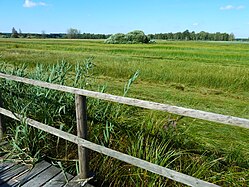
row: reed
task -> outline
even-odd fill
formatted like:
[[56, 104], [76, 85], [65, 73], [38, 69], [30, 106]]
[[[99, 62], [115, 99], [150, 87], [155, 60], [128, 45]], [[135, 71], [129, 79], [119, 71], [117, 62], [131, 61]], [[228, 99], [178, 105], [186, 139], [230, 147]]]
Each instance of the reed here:
[[[0, 71], [6, 73], [59, 84], [122, 95], [200, 109], [243, 117], [248, 117], [248, 54], [244, 52], [248, 46], [244, 44], [232, 44], [200, 42], [171, 42], [143, 45], [105, 45], [98, 41], [42, 40], [12, 40], [0, 39], [1, 56]], [[249, 153], [248, 130], [187, 118], [183, 118], [179, 116], [111, 103], [94, 99], [88, 99], [89, 137], [91, 141], [172, 169], [218, 184], [226, 186], [248, 186]], [[4, 107], [18, 113], [72, 133], [76, 133], [74, 95], [0, 79], [0, 87], [4, 100]], [[63, 168], [72, 172], [77, 172], [76, 168], [77, 162], [76, 146], [31, 128], [24, 123], [15, 123], [7, 119], [8, 129], [6, 139], [11, 142], [9, 152], [9, 159], [17, 159], [32, 163], [44, 157], [54, 160], [63, 161]], [[135, 167], [96, 153], [92, 152], [90, 156], [91, 163], [90, 167], [96, 175], [96, 184], [106, 186], [182, 186], [177, 183]]]

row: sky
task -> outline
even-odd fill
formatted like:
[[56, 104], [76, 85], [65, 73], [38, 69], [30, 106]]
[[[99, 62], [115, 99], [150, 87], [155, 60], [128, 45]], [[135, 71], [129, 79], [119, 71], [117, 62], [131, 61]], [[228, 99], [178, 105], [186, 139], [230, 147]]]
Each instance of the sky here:
[[202, 31], [211, 32], [219, 32], [234, 33], [237, 38], [249, 38], [249, 0], [0, 0], [0, 32], [10, 32], [13, 26], [18, 32], [19, 28], [23, 33], [66, 33], [69, 28], [74, 28], [86, 33], [101, 33], [105, 34], [122, 33], [126, 33], [135, 30], [142, 30], [147, 34], [175, 32], [182, 32], [186, 30], [198, 32]]

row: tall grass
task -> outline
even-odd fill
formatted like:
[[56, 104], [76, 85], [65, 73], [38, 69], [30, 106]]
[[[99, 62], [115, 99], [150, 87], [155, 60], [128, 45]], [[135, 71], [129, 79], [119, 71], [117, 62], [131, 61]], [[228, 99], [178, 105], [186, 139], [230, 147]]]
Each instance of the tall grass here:
[[[53, 90], [46, 89], [12, 81], [1, 79], [1, 94], [3, 99], [4, 107], [14, 112], [22, 114], [27, 117], [33, 118], [47, 124], [50, 124], [56, 127], [61, 128], [66, 131], [71, 131], [75, 121], [74, 116], [74, 95], [63, 93], [64, 92], [59, 93]], [[88, 84], [87, 80], [90, 75], [91, 63], [87, 58], [84, 62], [76, 64], [75, 67], [81, 72], [76, 72], [76, 74], [71, 74], [72, 66], [64, 60], [57, 64], [45, 67], [41, 64], [37, 65], [33, 71], [31, 71], [24, 65], [10, 69], [3, 65], [0, 70], [2, 72], [28, 78], [64, 85], [67, 81], [73, 84], [80, 82], [78, 85], [83, 89]], [[12, 136], [9, 137], [13, 146], [13, 152], [24, 150], [25, 155], [39, 159], [41, 150], [48, 150], [50, 144], [48, 140], [49, 139], [45, 133], [34, 128], [30, 127], [25, 124], [25, 120], [21, 123], [15, 123], [9, 126]], [[74, 81], [71, 81], [73, 77]], [[23, 159], [26, 160], [25, 156]]]
[[[194, 137], [188, 135], [185, 122], [181, 117], [162, 113], [149, 112], [135, 107], [131, 107], [89, 98], [88, 100], [89, 134], [89, 139], [94, 142], [165, 167], [172, 169], [212, 182], [219, 184], [232, 185], [246, 185], [248, 181], [237, 180], [248, 175], [246, 173], [249, 167], [248, 160], [241, 159], [242, 152], [237, 151], [233, 151], [225, 153], [216, 149], [212, 150], [198, 143]], [[1, 79], [0, 85], [5, 108], [32, 118], [42, 122], [64, 130], [76, 134], [74, 96], [70, 94]], [[73, 171], [74, 166], [77, 155], [76, 146], [28, 126], [24, 120], [20, 123], [14, 123], [10, 119], [8, 122], [9, 126], [7, 137], [12, 146], [10, 151], [9, 158], [21, 160], [28, 162], [34, 162], [38, 160], [43, 156], [52, 159], [64, 160], [64, 167]], [[54, 65], [46, 66], [40, 64], [36, 65], [34, 69], [28, 68], [24, 64], [13, 68], [2, 65], [0, 71], [6, 73], [54, 83], [88, 89], [98, 90], [104, 92], [107, 87], [95, 84], [93, 76], [95, 64], [92, 57], [74, 65], [63, 60]], [[122, 162], [97, 153], [91, 152], [90, 167], [97, 176], [96, 185], [111, 186], [182, 186], [175, 182]], [[127, 95], [139, 75], [138, 71], [132, 74], [123, 88], [123, 95]]]
[[241, 43], [187, 42], [169, 42], [147, 45], [138, 44], [134, 45], [109, 45], [107, 46], [100, 41], [84, 41], [42, 40], [16, 40], [13, 42], [7, 39], [1, 39], [0, 46], [3, 58], [12, 63], [26, 62], [34, 66], [37, 62], [48, 63], [55, 62], [60, 59], [65, 58], [71, 61], [76, 61], [94, 54], [96, 65], [96, 69], [95, 74], [99, 75], [103, 75], [116, 78], [127, 77], [140, 68], [140, 79], [145, 81], [160, 82], [161, 84], [178, 83], [199, 87], [215, 88], [235, 92], [239, 90], [244, 91], [248, 91], [249, 81], [249, 67], [248, 62], [249, 56], [247, 52], [249, 45]]
[[[158, 42], [157, 44], [145, 45], [104, 45], [101, 41], [59, 40], [22, 40], [0, 39], [0, 71], [6, 73], [59, 84], [134, 97], [176, 105], [183, 106], [247, 118], [249, 113], [248, 76], [248, 44], [242, 44], [198, 42]], [[138, 157], [187, 174], [225, 186], [248, 186], [249, 149], [248, 130], [201, 121], [158, 112], [154, 112], [95, 99], [88, 98], [89, 136], [91, 141]], [[73, 95], [5, 80], [0, 80], [0, 89], [5, 99], [4, 103], [6, 108], [69, 132], [76, 134], [74, 97]], [[60, 139], [33, 129], [24, 123], [14, 123], [8, 120], [9, 128], [7, 136], [12, 146], [11, 152], [17, 156], [12, 158], [29, 162], [34, 162], [44, 156], [50, 159], [63, 161], [64, 167], [73, 172], [77, 172], [75, 168], [77, 164], [77, 146]], [[172, 181], [146, 171], [105, 156], [91, 152], [91, 169], [96, 173], [98, 185], [110, 186], [182, 186]], [[94, 59], [88, 57], [94, 55]]]

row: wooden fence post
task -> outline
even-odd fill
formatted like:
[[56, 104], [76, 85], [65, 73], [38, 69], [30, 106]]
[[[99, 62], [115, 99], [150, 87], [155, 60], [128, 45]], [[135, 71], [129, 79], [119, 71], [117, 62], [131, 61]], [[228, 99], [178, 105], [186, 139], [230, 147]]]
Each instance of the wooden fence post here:
[[[75, 94], [75, 100], [76, 112], [77, 130], [77, 136], [84, 139], [87, 139], [87, 109], [86, 96]], [[80, 174], [79, 175], [81, 179], [84, 179], [88, 178], [88, 168], [89, 163], [88, 160], [88, 149], [81, 146], [78, 146], [79, 167]]]
[[[4, 130], [3, 118], [3, 115], [0, 114], [0, 142], [3, 138]], [[0, 106], [1, 108], [3, 106], [2, 101], [2, 97], [1, 96], [2, 96], [0, 92]]]

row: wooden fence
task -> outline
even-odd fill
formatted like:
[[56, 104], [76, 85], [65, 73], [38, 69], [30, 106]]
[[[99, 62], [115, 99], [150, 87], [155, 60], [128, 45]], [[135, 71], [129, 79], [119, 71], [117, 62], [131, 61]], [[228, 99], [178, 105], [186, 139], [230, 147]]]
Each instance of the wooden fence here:
[[[32, 85], [75, 94], [76, 119], [77, 123], [77, 136], [57, 129], [48, 125], [46, 125], [32, 119], [26, 118], [26, 120], [29, 125], [54, 135], [77, 144], [78, 146], [78, 151], [80, 171], [80, 177], [84, 179], [88, 177], [88, 149], [98, 152], [125, 162], [176, 181], [191, 186], [217, 186], [217, 185], [204, 181], [158, 165], [146, 161], [96, 144], [89, 141], [87, 141], [87, 108], [86, 97], [90, 97], [123, 104], [149, 109], [163, 111], [179, 115], [215, 122], [231, 125], [247, 128], [249, 128], [249, 120], [241, 118], [229, 116], [208, 112], [164, 104], [119, 96], [91, 91], [71, 87], [44, 82], [0, 73], [0, 78], [2, 78]], [[5, 109], [0, 104], [0, 114], [7, 116], [18, 121], [24, 117]], [[0, 115], [0, 139], [3, 132], [3, 126]]]

